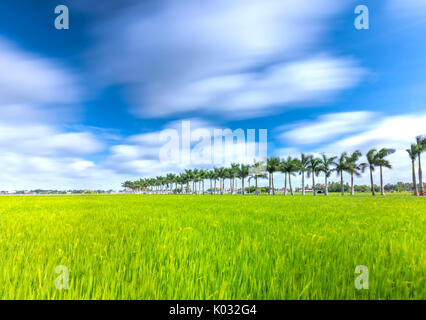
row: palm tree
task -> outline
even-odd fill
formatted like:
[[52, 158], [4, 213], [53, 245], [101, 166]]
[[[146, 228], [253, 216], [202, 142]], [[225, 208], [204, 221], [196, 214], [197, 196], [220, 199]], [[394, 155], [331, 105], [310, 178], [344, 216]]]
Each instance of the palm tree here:
[[243, 196], [245, 194], [245, 190], [244, 183], [245, 178], [249, 176], [249, 172], [250, 166], [242, 164], [241, 164], [238, 172], [238, 176], [241, 180], [242, 184], [242, 192]]
[[[219, 180], [219, 168], [214, 167], [213, 170], [214, 188], [214, 194], [216, 194], [216, 189], [217, 191], [216, 184], [218, 178]], [[220, 180], [219, 181], [220, 183]]]
[[193, 193], [196, 194], [197, 194], [197, 189], [196, 184], [199, 180], [199, 169], [195, 168], [192, 172], [193, 172], [192, 180], [193, 188]]
[[161, 195], [163, 193], [163, 189], [162, 186], [163, 188], [164, 178], [161, 176], [157, 176], [156, 179], [156, 184], [158, 188], [157, 190], [158, 190]]
[[418, 195], [417, 188], [416, 180], [415, 163], [416, 158], [419, 154], [419, 151], [416, 144], [411, 144], [410, 149], [406, 149], [407, 153], [408, 153], [412, 163], [412, 171], [413, 189], [413, 195], [416, 196]]
[[392, 167], [388, 160], [384, 158], [395, 152], [395, 149], [381, 148], [376, 155], [376, 163], [380, 168], [380, 185], [381, 195], [383, 196], [385, 195], [384, 191], [383, 178], [383, 167], [387, 168], [392, 169]]
[[418, 151], [417, 156], [418, 154], [418, 165], [419, 185], [419, 192], [420, 196], [424, 196], [424, 189], [422, 177], [421, 158], [421, 153], [425, 151], [426, 151], [426, 136], [417, 136], [416, 139], [416, 143]]
[[311, 174], [312, 178], [312, 181], [313, 195], [316, 196], [315, 175], [316, 175], [317, 177], [320, 171], [319, 170], [321, 164], [321, 160], [318, 158], [314, 158], [312, 155], [309, 159], [309, 161], [306, 167], [308, 169], [307, 173], [307, 177], [309, 178]]
[[251, 179], [255, 178], [253, 176], [249, 176], [248, 181], [248, 193], [250, 194], [251, 193], [250, 190], [251, 184], [250, 186]]
[[184, 188], [183, 186], [186, 182], [186, 175], [185, 173], [181, 173], [178, 178], [178, 181], [181, 187], [181, 194], [185, 193], [184, 192]]
[[368, 151], [366, 155], [367, 159], [367, 164], [366, 164], [369, 168], [370, 175], [371, 191], [373, 196], [375, 196], [375, 189], [373, 179], [373, 173], [375, 170], [376, 160], [377, 150], [373, 148]]
[[287, 167], [287, 163], [286, 159], [281, 159], [280, 166], [280, 172], [284, 173], [284, 191], [283, 193], [285, 197], [287, 194], [287, 173], [288, 175]]
[[204, 181], [207, 177], [207, 172], [203, 169], [202, 168], [199, 172], [199, 178], [201, 182], [202, 185], [201, 190], [201, 191], [204, 196]]
[[337, 157], [334, 156], [329, 158], [324, 154], [322, 154], [322, 158], [320, 160], [321, 163], [319, 167], [319, 171], [323, 172], [325, 176], [325, 188], [324, 195], [327, 196], [328, 194], [328, 179], [334, 170], [331, 166], [336, 165], [335, 161]]
[[213, 194], [213, 183], [212, 185], [214, 177], [215, 174], [213, 170], [207, 170], [206, 173], [206, 179], [209, 179], [210, 194]]
[[299, 160], [295, 158], [291, 158], [290, 156], [286, 159], [282, 159], [280, 167], [280, 171], [284, 173], [285, 175], [284, 195], [287, 195], [287, 175], [289, 179], [289, 182], [290, 192], [292, 196], [294, 195], [292, 186], [291, 181], [291, 175], [295, 176], [296, 174], [295, 172], [299, 170], [300, 166]]
[[280, 159], [276, 157], [272, 157], [272, 158], [267, 159], [267, 166], [266, 170], [268, 171], [269, 175], [269, 193], [270, 195], [272, 191], [273, 196], [274, 194], [275, 196], [274, 179], [274, 172], [278, 171], [280, 166]]
[[259, 194], [258, 189], [258, 178], [266, 178], [267, 176], [265, 172], [265, 166], [264, 161], [261, 161], [257, 162], [255, 161], [252, 167], [251, 168], [251, 172], [255, 179], [256, 188], [255, 189], [255, 194], [257, 195]]
[[173, 185], [175, 182], [176, 176], [174, 174], [170, 173], [166, 175], [166, 179], [168, 186], [168, 191], [169, 193], [173, 193]]
[[305, 193], [305, 183], [304, 176], [306, 171], [308, 171], [307, 167], [310, 159], [311, 157], [310, 155], [306, 156], [303, 152], [301, 155], [301, 157], [298, 161], [299, 166], [298, 171], [299, 169], [301, 176], [302, 174], [302, 194], [304, 197]]
[[342, 197], [344, 194], [344, 188], [343, 171], [344, 173], [347, 169], [347, 153], [345, 152], [343, 152], [336, 163], [336, 167], [335, 170], [338, 176], [339, 175], [340, 175], [341, 193]]
[[130, 189], [132, 190], [134, 185], [132, 181], [127, 181], [129, 180], [125, 181], [126, 182], [122, 183], [122, 187], [124, 187], [126, 189]]
[[221, 195], [225, 194], [224, 193], [224, 180], [227, 174], [227, 172], [226, 168], [222, 167], [220, 167], [217, 172], [218, 174], [219, 181], [220, 185]]
[[194, 176], [194, 174], [192, 170], [190, 169], [185, 169], [186, 183], [187, 184], [186, 191], [187, 195], [190, 191], [190, 187], [189, 185], [192, 180]]
[[351, 188], [350, 195], [354, 195], [354, 175], [359, 176], [357, 177], [361, 176], [361, 172], [364, 172], [366, 168], [368, 165], [365, 163], [360, 163], [362, 164], [357, 163], [357, 162], [362, 155], [362, 153], [358, 150], [357, 150], [351, 154], [347, 157], [347, 172], [350, 173], [351, 177]]
[[240, 165], [232, 162], [231, 167], [229, 170], [230, 175], [232, 178], [231, 194], [234, 194], [235, 183], [235, 179], [238, 175], [239, 169], [240, 169]]
[[231, 170], [231, 168], [225, 168], [225, 177], [223, 178], [228, 179], [229, 179], [229, 187], [231, 191], [232, 189], [232, 182], [233, 174]]

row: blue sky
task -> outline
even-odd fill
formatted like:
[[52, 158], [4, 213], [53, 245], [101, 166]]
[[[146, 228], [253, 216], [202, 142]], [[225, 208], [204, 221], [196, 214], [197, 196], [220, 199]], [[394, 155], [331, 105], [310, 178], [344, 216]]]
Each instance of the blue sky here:
[[[268, 156], [297, 156], [300, 152], [338, 154], [343, 151], [366, 150], [371, 147], [394, 147], [398, 151], [390, 158], [396, 169], [386, 172], [386, 181], [410, 180], [410, 164], [405, 150], [417, 134], [426, 134], [426, 63], [425, 59], [426, 1], [411, 0], [356, 1], [308, 0], [304, 1], [214, 0], [202, 3], [196, 0], [170, 1], [51, 1], [22, 1], [0, 2], [0, 164], [3, 169], [0, 175], [0, 190], [43, 188], [119, 188], [122, 180], [155, 175], [182, 169], [158, 160], [158, 134], [162, 129], [179, 127], [180, 120], [191, 120], [192, 128], [268, 129]], [[60, 4], [69, 6], [70, 30], [56, 30], [54, 8]], [[356, 30], [354, 8], [359, 4], [369, 6], [369, 30]], [[365, 177], [358, 179], [357, 183], [368, 183]]]

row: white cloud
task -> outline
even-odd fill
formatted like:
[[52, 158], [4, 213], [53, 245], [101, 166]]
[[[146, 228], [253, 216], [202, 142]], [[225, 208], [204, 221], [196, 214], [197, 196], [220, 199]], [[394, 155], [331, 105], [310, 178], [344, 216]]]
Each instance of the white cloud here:
[[382, 118], [376, 118], [370, 121], [372, 128], [360, 133], [336, 142], [328, 146], [328, 149], [342, 150], [343, 148], [352, 149], [360, 149], [365, 150], [372, 147], [388, 147], [405, 150], [414, 140], [417, 135], [424, 134], [426, 133], [426, 114], [422, 113], [417, 115], [413, 114], [393, 116], [389, 116]]
[[31, 104], [35, 105], [45, 103], [68, 103], [77, 101], [80, 95], [74, 75], [53, 61], [35, 56], [21, 50], [0, 37], [0, 105], [8, 105]]
[[[280, 138], [286, 142], [293, 144], [309, 144], [320, 143], [325, 141], [334, 140], [345, 134], [352, 133], [363, 130], [370, 126], [374, 113], [367, 111], [358, 111], [356, 112], [348, 112], [328, 114], [320, 116], [316, 121], [310, 122], [303, 122], [293, 126], [291, 126], [291, 130], [288, 130], [280, 134]], [[283, 128], [288, 129], [288, 127]]]
[[[187, 168], [201, 167], [208, 168], [215, 166], [229, 166], [232, 162], [247, 163], [252, 163], [254, 158], [258, 158], [258, 142], [252, 144], [247, 142], [247, 132], [243, 130], [244, 134], [244, 142], [234, 141], [231, 149], [227, 149], [226, 144], [224, 140], [221, 148], [214, 149], [214, 141], [215, 128], [221, 131], [221, 138], [225, 128], [216, 127], [212, 123], [195, 118], [185, 120], [190, 122], [190, 154], [191, 159], [190, 163], [184, 163], [182, 156], [184, 152], [182, 146], [183, 137], [181, 127], [184, 120], [174, 121], [164, 125], [164, 129], [173, 129], [177, 130], [179, 142], [171, 147], [178, 153], [178, 159], [160, 159], [160, 151], [166, 142], [160, 140], [160, 135], [161, 131], [155, 131], [134, 135], [125, 139], [125, 144], [119, 144], [110, 147], [110, 154], [104, 163], [108, 166], [121, 173], [149, 176], [164, 174], [168, 172], [180, 172]], [[211, 140], [210, 149], [206, 148], [198, 149], [199, 153], [196, 152], [196, 146], [200, 142], [197, 138], [197, 130], [204, 129], [210, 136]], [[250, 152], [254, 149], [254, 157]], [[201, 158], [206, 161], [202, 162]]]
[[92, 161], [84, 158], [100, 152], [105, 148], [104, 142], [88, 129], [82, 128], [75, 130], [65, 129], [64, 120], [69, 121], [73, 119], [74, 110], [68, 110], [64, 107], [57, 106], [78, 102], [81, 97], [81, 93], [77, 85], [75, 76], [68, 70], [51, 59], [46, 59], [23, 51], [0, 37], [0, 168], [0, 190], [47, 188], [102, 188], [116, 184], [121, 180], [112, 170], [97, 165]]
[[114, 189], [118, 189], [122, 181], [129, 177], [124, 175], [119, 175], [112, 170], [95, 164], [96, 163], [77, 157], [52, 157], [27, 155], [14, 152], [0, 152], [0, 166], [4, 169], [0, 171], [0, 190], [25, 190], [41, 188], [44, 189], [105, 189], [111, 187]]
[[306, 60], [276, 65], [265, 70], [261, 73], [255, 72], [210, 78], [175, 87], [148, 102], [148, 107], [143, 109], [143, 112], [155, 116], [165, 116], [177, 113], [197, 110], [206, 114], [219, 114], [225, 117], [231, 117], [235, 119], [248, 118], [275, 112], [289, 104], [323, 99], [336, 91], [356, 85], [361, 78], [364, 71], [349, 59], [326, 57], [319, 57]]
[[8, 125], [0, 122], [0, 167], [4, 169], [0, 170], [0, 190], [29, 189], [44, 188], [48, 189], [57, 188], [61, 189], [90, 187], [103, 188], [111, 185], [107, 177], [111, 177], [117, 183], [116, 173], [109, 169], [100, 167], [91, 161], [80, 157], [89, 156], [103, 150], [104, 146], [103, 142], [99, 140], [90, 132], [65, 132], [51, 125], [45, 124], [30, 124]]
[[[92, 52], [93, 61], [103, 79], [108, 82], [125, 84], [130, 88], [128, 92], [136, 114], [141, 117], [162, 117], [196, 111], [202, 114], [217, 114], [223, 117], [246, 118], [273, 113], [298, 103], [326, 98], [335, 93], [358, 84], [365, 71], [352, 59], [330, 55], [317, 56], [318, 50], [313, 50], [323, 38], [330, 26], [328, 21], [349, 4], [327, 0], [313, 0], [286, 2], [279, 0], [263, 1], [259, 0], [211, 1], [201, 3], [197, 0], [189, 0], [181, 2], [164, 1], [150, 7], [145, 4], [122, 11], [113, 18], [98, 26], [96, 34], [100, 40], [98, 46]], [[148, 12], [145, 16], [139, 12]]]
[[33, 155], [58, 155], [75, 156], [94, 153], [101, 151], [104, 147], [103, 143], [97, 140], [94, 135], [89, 132], [62, 132], [58, 129], [50, 125], [41, 124], [12, 125], [0, 123], [0, 151], [18, 152], [22, 154]]

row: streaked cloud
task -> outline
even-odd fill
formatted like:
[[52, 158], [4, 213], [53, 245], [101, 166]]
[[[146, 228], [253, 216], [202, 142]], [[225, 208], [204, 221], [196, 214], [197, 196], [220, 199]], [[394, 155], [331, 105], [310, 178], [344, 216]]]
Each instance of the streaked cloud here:
[[69, 103], [78, 101], [81, 93], [77, 86], [75, 75], [53, 60], [40, 57], [22, 50], [10, 42], [0, 38], [0, 106], [14, 104], [12, 105], [27, 104], [36, 105], [40, 104]]
[[317, 120], [311, 122], [307, 121], [288, 126], [283, 129], [287, 130], [280, 134], [280, 137], [284, 142], [296, 145], [314, 144], [337, 139], [348, 133], [353, 133], [367, 128], [372, 125], [374, 113], [369, 111], [358, 111], [354, 112], [346, 112], [321, 115]]
[[149, 15], [135, 15], [138, 9], [149, 7], [144, 3], [139, 7], [131, 7], [98, 26], [95, 33], [99, 40], [92, 53], [93, 62], [105, 83], [127, 85], [127, 93], [135, 114], [140, 117], [167, 117], [193, 112], [203, 115], [214, 114], [224, 118], [231, 117], [241, 119], [276, 113], [297, 104], [327, 98], [340, 91], [355, 86], [365, 74], [365, 70], [352, 58], [335, 56], [331, 53], [318, 54], [318, 50], [313, 50], [326, 34], [330, 26], [327, 22], [349, 4], [329, 0], [294, 2], [250, 0], [225, 1], [221, 0], [202, 2], [190, 0], [181, 2], [163, 1], [152, 7]]

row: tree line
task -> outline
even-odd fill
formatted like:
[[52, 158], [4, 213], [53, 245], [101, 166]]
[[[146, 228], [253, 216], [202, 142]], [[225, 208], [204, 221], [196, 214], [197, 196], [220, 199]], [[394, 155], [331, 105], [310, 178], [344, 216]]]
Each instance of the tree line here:
[[[284, 195], [290, 194], [294, 195], [292, 180], [297, 174], [301, 176], [301, 194], [306, 195], [305, 179], [312, 179], [312, 190], [314, 197], [318, 192], [315, 178], [323, 173], [324, 179], [324, 196], [329, 194], [329, 178], [335, 172], [340, 179], [340, 194], [345, 195], [344, 173], [348, 173], [350, 177], [350, 183], [349, 194], [354, 195], [355, 191], [354, 178], [362, 175], [365, 171], [369, 172], [371, 195], [376, 195], [376, 187], [374, 183], [373, 174], [377, 168], [379, 169], [380, 185], [379, 191], [381, 195], [385, 195], [385, 187], [383, 179], [383, 169], [393, 169], [387, 157], [395, 152], [395, 149], [387, 148], [378, 149], [373, 148], [366, 153], [366, 162], [361, 162], [362, 153], [358, 150], [351, 153], [344, 152], [339, 156], [328, 156], [324, 154], [319, 157], [302, 153], [299, 158], [290, 156], [286, 158], [271, 157], [263, 161], [255, 161], [253, 165], [249, 165], [233, 163], [230, 167], [213, 168], [212, 170], [196, 169], [187, 169], [179, 174], [170, 173], [165, 176], [158, 176], [154, 178], [144, 178], [134, 181], [126, 181], [121, 185], [127, 189], [157, 193], [200, 193], [205, 194], [205, 181], [209, 181], [209, 194], [225, 194], [225, 180], [229, 180], [229, 188], [232, 195], [236, 192], [236, 180], [241, 179], [241, 193], [245, 194], [245, 182], [247, 178], [249, 193], [251, 189], [250, 183], [254, 179], [254, 194], [259, 195], [259, 179], [268, 179], [268, 194], [275, 194], [274, 175], [277, 171], [284, 174]], [[426, 136], [417, 136], [416, 141], [407, 150], [412, 166], [413, 194], [424, 196], [421, 162], [421, 154], [426, 151]], [[418, 167], [418, 189], [416, 181], [416, 159]]]

